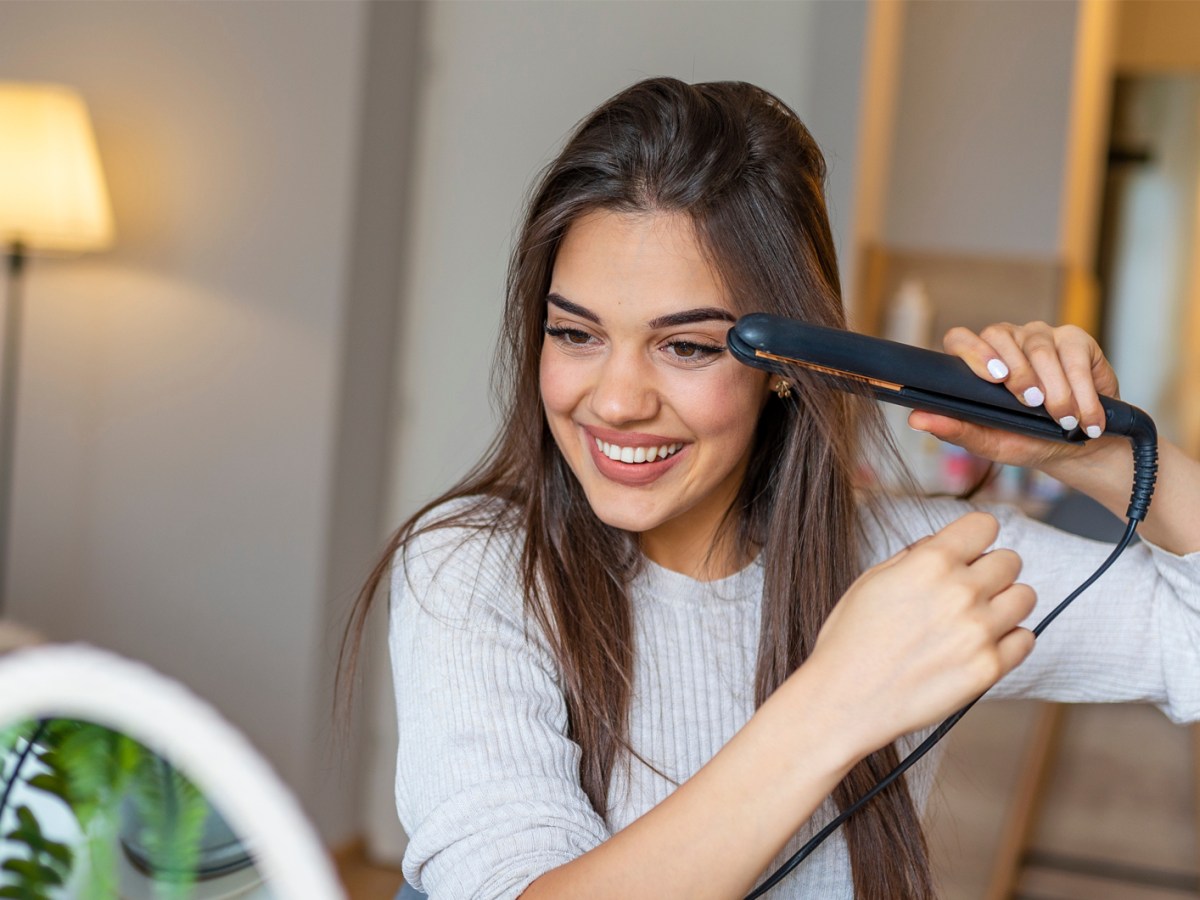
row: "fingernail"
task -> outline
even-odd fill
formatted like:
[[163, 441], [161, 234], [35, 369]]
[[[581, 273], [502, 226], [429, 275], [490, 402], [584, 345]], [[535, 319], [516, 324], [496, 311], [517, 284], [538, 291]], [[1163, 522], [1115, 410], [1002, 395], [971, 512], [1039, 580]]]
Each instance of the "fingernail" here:
[[1009, 371], [1006, 365], [1000, 359], [990, 359], [986, 366], [989, 373], [996, 379], [1002, 379], [1008, 376]]
[[1066, 431], [1071, 431], [1077, 428], [1079, 423], [1076, 417], [1068, 415], [1059, 420], [1060, 426]]
[[1027, 388], [1023, 394], [1025, 404], [1031, 407], [1041, 406], [1044, 402], [1044, 396], [1040, 389], [1035, 386]]
[[1085, 430], [1089, 438], [1098, 438], [1101, 436], [1102, 432], [1101, 428], [1096, 425], [1090, 425]]

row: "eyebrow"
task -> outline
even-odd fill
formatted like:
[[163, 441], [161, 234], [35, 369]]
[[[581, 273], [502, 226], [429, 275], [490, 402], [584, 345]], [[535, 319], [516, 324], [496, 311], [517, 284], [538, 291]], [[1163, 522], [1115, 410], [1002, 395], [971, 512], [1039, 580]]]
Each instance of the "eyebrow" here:
[[[736, 322], [736, 317], [726, 309], [714, 307], [702, 307], [668, 314], [651, 320], [648, 324], [651, 329], [660, 329], [716, 320], [731, 322]], [[547, 302], [569, 313], [580, 317], [598, 325], [602, 324], [600, 318], [592, 311], [563, 297], [556, 293], [552, 292], [547, 295]]]

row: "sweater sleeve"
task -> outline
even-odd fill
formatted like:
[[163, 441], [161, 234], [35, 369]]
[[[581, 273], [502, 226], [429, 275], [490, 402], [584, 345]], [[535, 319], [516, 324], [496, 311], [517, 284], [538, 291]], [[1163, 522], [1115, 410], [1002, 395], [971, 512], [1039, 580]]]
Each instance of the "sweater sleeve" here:
[[[1144, 540], [1127, 548], [1114, 565], [1045, 629], [1029, 657], [988, 694], [995, 697], [1029, 697], [1067, 702], [1139, 701], [1155, 703], [1175, 722], [1200, 721], [1200, 552], [1180, 557]], [[1026, 518], [1011, 508], [990, 509], [1002, 523], [997, 545], [1014, 549], [1024, 560], [1020, 580], [1037, 590], [1037, 608], [1024, 624], [1032, 628], [1092, 573], [1110, 554], [1114, 546], [1074, 536]]]
[[[1128, 547], [1114, 565], [1047, 627], [1027, 659], [990, 690], [985, 698], [1032, 698], [1066, 702], [1148, 702], [1156, 704], [1175, 722], [1200, 721], [1200, 552], [1179, 556], [1143, 541]], [[1032, 586], [1038, 595], [1035, 610], [1022, 624], [1032, 628], [1102, 565], [1114, 546], [1073, 535], [1028, 518], [1011, 506], [983, 506], [1000, 521], [1000, 531], [994, 546], [1016, 550], [1024, 563], [1018, 581]], [[885, 508], [885, 524], [876, 523], [870, 532], [871, 562], [888, 557], [904, 546], [978, 507], [957, 500], [908, 500], [891, 501]]]
[[608, 830], [583, 793], [578, 777], [579, 747], [566, 736], [567, 709], [546, 643], [526, 627], [513, 540], [459, 529], [443, 529], [422, 534], [394, 564], [389, 635], [399, 727], [396, 798], [400, 819], [411, 839], [403, 863], [406, 881], [435, 898], [515, 898], [540, 875], [579, 856], [608, 838]]

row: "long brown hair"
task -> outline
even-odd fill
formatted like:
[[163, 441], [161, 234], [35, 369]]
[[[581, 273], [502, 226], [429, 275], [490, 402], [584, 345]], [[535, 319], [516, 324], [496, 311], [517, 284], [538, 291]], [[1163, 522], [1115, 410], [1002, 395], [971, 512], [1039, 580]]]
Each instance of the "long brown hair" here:
[[[794, 112], [775, 96], [750, 84], [731, 82], [690, 85], [671, 79], [649, 79], [620, 92], [581, 122], [536, 184], [512, 255], [496, 373], [498, 391], [505, 399], [502, 429], [485, 456], [460, 483], [422, 509], [398, 530], [356, 600], [342, 652], [353, 672], [367, 610], [396, 556], [420, 530], [459, 526], [519, 534], [526, 613], [547, 637], [562, 675], [570, 736], [581, 748], [580, 783], [597, 812], [606, 815], [609, 780], [627, 744], [634, 653], [629, 585], [641, 562], [636, 536], [608, 526], [597, 519], [548, 430], [538, 381], [546, 298], [557, 249], [571, 224], [590, 210], [684, 213], [690, 217], [703, 250], [722, 277], [737, 312], [768, 311], [828, 326], [845, 327], [835, 255], [824, 199], [825, 162], [815, 142]], [[854, 487], [865, 418], [871, 431], [881, 427], [870, 405], [797, 374], [801, 383], [787, 402], [769, 402], [761, 415], [747, 475], [726, 521], [725, 536], [746, 559], [761, 551], [766, 564], [755, 690], [759, 706], [808, 657], [823, 621], [863, 567], [862, 513]], [[929, 898], [934, 894], [923, 832], [907, 786], [902, 779], [845, 824], [856, 895], [868, 899]], [[838, 807], [846, 808], [897, 763], [897, 749], [889, 745], [861, 761], [833, 792]], [[452, 515], [438, 509], [457, 499]], [[496, 517], [497, 499], [510, 514]]]

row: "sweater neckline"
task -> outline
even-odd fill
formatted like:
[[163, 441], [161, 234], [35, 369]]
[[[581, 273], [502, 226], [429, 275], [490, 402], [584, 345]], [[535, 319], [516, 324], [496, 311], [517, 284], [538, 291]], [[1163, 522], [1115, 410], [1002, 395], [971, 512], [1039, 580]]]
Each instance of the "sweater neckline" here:
[[761, 554], [742, 569], [726, 577], [710, 581], [702, 581], [664, 567], [645, 557], [643, 568], [635, 580], [635, 585], [651, 599], [675, 605], [700, 606], [727, 605], [733, 603], [759, 602], [761, 598], [763, 573]]

